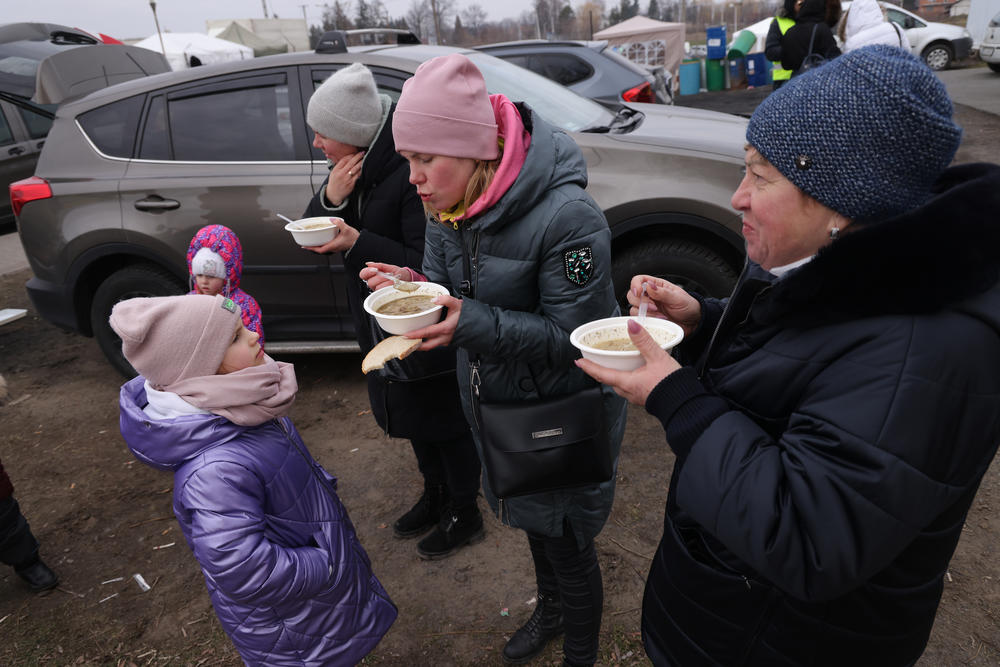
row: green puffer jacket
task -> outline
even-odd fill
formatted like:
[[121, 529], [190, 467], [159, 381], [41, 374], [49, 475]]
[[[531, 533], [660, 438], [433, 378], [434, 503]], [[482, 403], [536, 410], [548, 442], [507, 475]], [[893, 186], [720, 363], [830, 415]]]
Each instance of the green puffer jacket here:
[[[494, 206], [454, 229], [451, 224], [430, 223], [427, 233], [422, 271], [430, 280], [447, 286], [458, 296], [464, 269], [463, 244], [469, 257], [472, 297], [464, 296], [461, 315], [452, 343], [458, 347], [458, 379], [464, 407], [481, 452], [482, 444], [472, 416], [469, 355], [480, 354], [481, 395], [487, 402], [505, 402], [570, 394], [593, 384], [572, 362], [579, 355], [568, 339], [572, 329], [588, 321], [619, 314], [611, 279], [610, 231], [602, 211], [584, 190], [587, 182], [586, 166], [580, 149], [570, 137], [546, 123], [523, 104], [516, 105], [532, 138], [525, 163], [515, 182]], [[483, 476], [483, 487], [486, 498], [503, 523], [540, 535], [561, 536], [567, 518], [580, 544], [598, 535], [611, 510], [615, 479], [603, 484], [504, 499], [500, 504]], [[626, 402], [604, 386], [604, 410], [613, 445], [615, 468], [625, 426]], [[579, 263], [590, 251], [592, 270]]]

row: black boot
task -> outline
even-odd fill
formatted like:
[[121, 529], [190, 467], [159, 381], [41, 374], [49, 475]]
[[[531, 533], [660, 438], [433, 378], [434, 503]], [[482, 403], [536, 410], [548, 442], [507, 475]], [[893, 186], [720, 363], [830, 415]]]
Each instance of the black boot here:
[[59, 582], [58, 576], [37, 556], [29, 562], [15, 567], [15, 571], [30, 587], [33, 591], [40, 592], [55, 588]]
[[477, 506], [473, 504], [463, 508], [446, 507], [435, 530], [417, 544], [417, 550], [420, 557], [426, 560], [434, 560], [448, 557], [459, 550], [462, 546], [478, 543], [485, 538], [482, 516]]
[[541, 653], [549, 641], [563, 633], [563, 619], [561, 603], [557, 594], [538, 592], [537, 605], [532, 615], [526, 623], [515, 632], [502, 651], [502, 657], [505, 664], [520, 664], [528, 662]]
[[425, 485], [424, 492], [414, 506], [394, 523], [393, 528], [394, 535], [398, 538], [408, 538], [417, 536], [426, 532], [437, 524], [448, 499], [448, 491], [445, 485]]

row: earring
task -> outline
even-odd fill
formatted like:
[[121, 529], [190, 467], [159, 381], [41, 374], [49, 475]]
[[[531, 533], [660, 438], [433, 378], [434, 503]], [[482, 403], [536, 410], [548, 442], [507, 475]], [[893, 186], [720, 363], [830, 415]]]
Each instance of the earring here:
[[829, 230], [829, 237], [831, 241], [839, 239], [840, 228], [835, 226]]

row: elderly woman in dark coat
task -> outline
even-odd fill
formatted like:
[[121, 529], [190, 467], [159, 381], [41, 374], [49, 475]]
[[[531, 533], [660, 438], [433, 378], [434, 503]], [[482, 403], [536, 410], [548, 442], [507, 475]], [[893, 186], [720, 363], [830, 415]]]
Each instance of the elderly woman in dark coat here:
[[637, 275], [632, 290], [647, 280], [655, 312], [681, 324], [688, 334], [674, 361], [633, 325], [647, 365], [631, 373], [612, 372], [581, 360], [578, 365], [660, 419], [676, 459], [667, 499], [664, 532], [647, 580], [642, 626], [646, 651], [656, 665], [911, 665], [926, 645], [943, 588], [943, 578], [977, 488], [1000, 443], [1000, 259], [1000, 166], [971, 163], [949, 168], [961, 137], [942, 83], [920, 60], [897, 48], [875, 45], [851, 52], [783, 86], [757, 108], [747, 128], [746, 174], [731, 202], [741, 212], [749, 262], [731, 297], [721, 301], [691, 295], [661, 279]]

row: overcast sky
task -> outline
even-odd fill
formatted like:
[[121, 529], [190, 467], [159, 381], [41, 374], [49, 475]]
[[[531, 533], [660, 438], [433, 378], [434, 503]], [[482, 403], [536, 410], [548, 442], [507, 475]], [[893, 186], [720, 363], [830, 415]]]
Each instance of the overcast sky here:
[[[1, 0], [0, 22], [39, 21], [67, 25], [93, 32], [101, 32], [119, 39], [143, 38], [155, 34], [156, 28], [149, 0]], [[319, 24], [324, 3], [304, 0], [157, 0], [156, 11], [161, 30], [176, 32], [205, 32], [207, 19], [264, 18], [264, 2], [269, 16], [275, 14], [280, 18], [303, 18], [303, 11], [309, 24]], [[457, 0], [456, 4], [460, 9], [476, 3], [486, 10], [490, 20], [515, 17], [532, 6], [532, 0], [505, 0], [501, 3], [494, 0]], [[391, 17], [404, 17], [413, 0], [382, 0]]]

